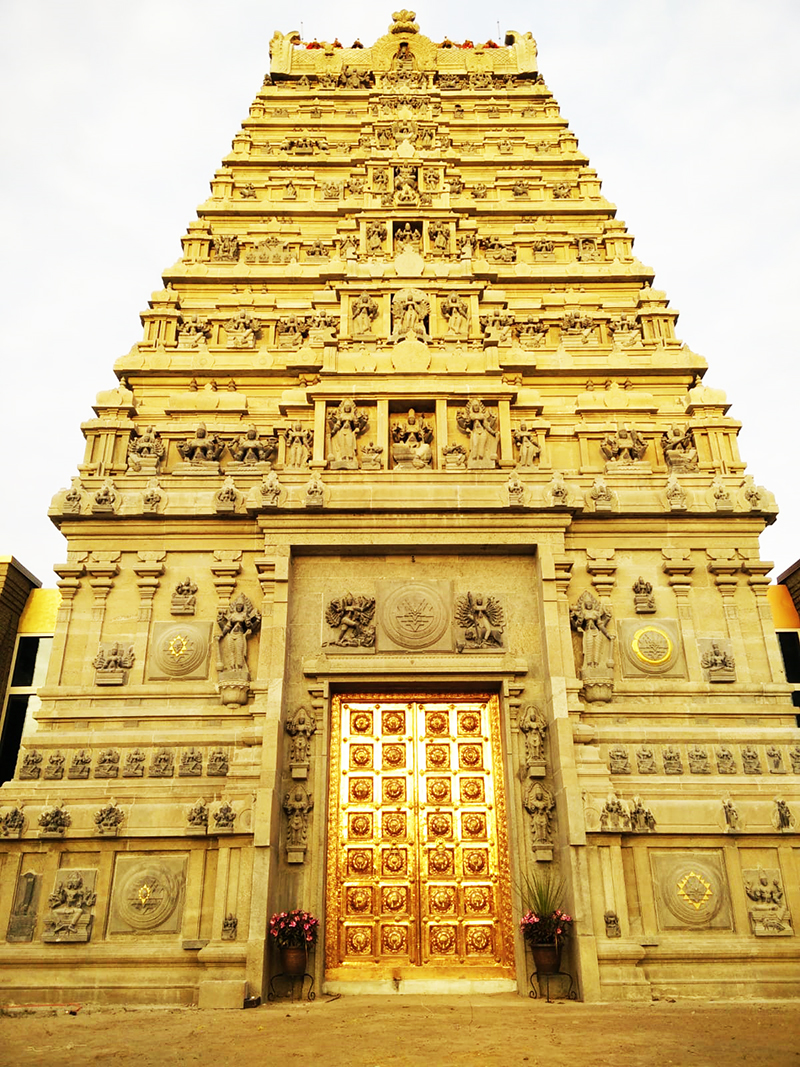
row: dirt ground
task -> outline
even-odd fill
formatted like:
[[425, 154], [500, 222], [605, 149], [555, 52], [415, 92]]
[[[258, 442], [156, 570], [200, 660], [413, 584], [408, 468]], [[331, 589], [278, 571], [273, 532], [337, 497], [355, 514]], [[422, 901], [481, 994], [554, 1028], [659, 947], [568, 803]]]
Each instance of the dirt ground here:
[[311, 1004], [285, 1001], [236, 1012], [203, 1012], [195, 1008], [81, 1008], [76, 1016], [59, 1009], [38, 1008], [0, 1017], [0, 1067], [127, 1064], [137, 1067], [171, 1067], [175, 1064], [203, 1067], [261, 1067], [265, 1065], [319, 1067], [508, 1067], [512, 1064], [533, 1067], [733, 1067], [746, 1063], [754, 1067], [800, 1067], [800, 1004], [687, 1002], [622, 1005], [535, 1002], [510, 995], [498, 997], [320, 997]]
[[42, 1009], [0, 1017], [0, 1067], [103, 1065], [234, 1067], [344, 1067], [506, 1067], [524, 1064], [531, 1067], [736, 1067], [747, 1063], [754, 1067], [800, 1067], [800, 1003], [661, 1002], [642, 1005], [597, 1005], [558, 1001], [548, 1004], [513, 996], [420, 997], [422, 996], [319, 998], [312, 1003], [282, 1002], [240, 1011], [201, 1011], [197, 1009], [80, 1009], [76, 1015]]

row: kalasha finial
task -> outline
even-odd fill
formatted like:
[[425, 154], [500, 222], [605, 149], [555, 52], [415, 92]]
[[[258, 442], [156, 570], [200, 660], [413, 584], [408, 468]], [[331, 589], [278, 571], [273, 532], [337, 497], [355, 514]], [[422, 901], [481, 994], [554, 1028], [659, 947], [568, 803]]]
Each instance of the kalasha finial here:
[[390, 28], [390, 32], [395, 33], [418, 33], [419, 27], [415, 22], [416, 12], [405, 9], [403, 9], [392, 14], [393, 24]]

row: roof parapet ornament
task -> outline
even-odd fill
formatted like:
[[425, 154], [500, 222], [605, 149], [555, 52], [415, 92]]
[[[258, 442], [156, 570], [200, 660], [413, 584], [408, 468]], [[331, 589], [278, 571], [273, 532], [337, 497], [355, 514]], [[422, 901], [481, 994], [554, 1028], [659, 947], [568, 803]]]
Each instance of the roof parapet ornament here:
[[400, 33], [419, 33], [419, 27], [414, 20], [416, 16], [416, 13], [407, 9], [402, 9], [392, 14], [393, 23], [389, 28], [390, 32], [395, 34]]

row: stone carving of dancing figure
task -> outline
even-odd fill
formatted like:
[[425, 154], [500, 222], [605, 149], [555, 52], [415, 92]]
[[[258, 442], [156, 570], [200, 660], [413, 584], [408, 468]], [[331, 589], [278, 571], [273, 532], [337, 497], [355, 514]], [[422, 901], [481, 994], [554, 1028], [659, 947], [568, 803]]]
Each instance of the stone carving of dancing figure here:
[[457, 412], [456, 419], [459, 429], [470, 438], [470, 447], [467, 462], [468, 468], [495, 468], [498, 433], [496, 416], [487, 410], [482, 400], [474, 397], [467, 406]]
[[367, 413], [358, 408], [353, 400], [345, 398], [335, 410], [329, 412], [328, 417], [332, 455], [330, 463], [331, 469], [358, 469], [357, 446], [357, 439], [366, 429], [368, 425]]

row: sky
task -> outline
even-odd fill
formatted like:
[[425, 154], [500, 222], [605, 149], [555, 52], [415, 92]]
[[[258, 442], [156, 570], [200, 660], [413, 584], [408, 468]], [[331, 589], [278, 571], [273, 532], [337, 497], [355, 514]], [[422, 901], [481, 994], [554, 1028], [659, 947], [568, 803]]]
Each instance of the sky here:
[[[302, 30], [304, 37], [370, 43], [387, 31], [395, 5], [296, 3], [290, 8], [261, 0], [4, 0], [0, 6], [0, 208], [5, 251], [0, 260], [3, 374], [0, 405], [3, 506], [0, 510], [0, 554], [13, 554], [46, 585], [54, 584], [52, 565], [66, 559], [66, 543], [45, 515], [53, 493], [68, 485], [84, 455], [79, 423], [90, 418], [97, 391], [114, 386], [113, 362], [141, 338], [140, 314], [165, 269], [180, 257], [180, 241], [268, 69], [272, 31]], [[636, 237], [635, 254], [656, 272], [655, 284], [680, 312], [677, 335], [710, 363], [704, 383], [727, 391], [732, 417], [743, 422], [739, 450], [756, 482], [775, 493], [782, 514], [761, 537], [761, 556], [777, 563], [773, 576], [800, 559], [800, 514], [794, 432], [798, 416], [797, 250], [800, 245], [800, 63], [800, 4], [795, 0], [565, 0], [487, 3], [436, 1], [416, 10], [421, 31], [434, 39], [501, 39], [506, 30], [532, 31], [539, 48], [540, 69], [621, 218]]]

